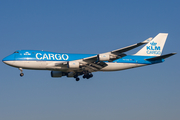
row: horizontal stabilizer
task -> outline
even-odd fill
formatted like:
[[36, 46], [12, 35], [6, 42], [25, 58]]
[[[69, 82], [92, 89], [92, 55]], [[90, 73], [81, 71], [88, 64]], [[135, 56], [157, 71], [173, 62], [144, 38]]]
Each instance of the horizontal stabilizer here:
[[164, 55], [151, 58], [147, 59], [144, 60], [146, 60], [153, 61], [167, 58], [171, 56], [177, 54], [175, 53], [172, 53]]

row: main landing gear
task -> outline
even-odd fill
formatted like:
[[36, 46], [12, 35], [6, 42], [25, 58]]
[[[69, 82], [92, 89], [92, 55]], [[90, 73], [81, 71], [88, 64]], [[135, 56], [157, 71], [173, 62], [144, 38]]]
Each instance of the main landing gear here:
[[83, 76], [84, 80], [85, 78], [88, 79], [94, 76], [92, 75], [94, 74], [90, 73], [88, 74], [84, 74]]
[[78, 77], [77, 76], [76, 81], [79, 81], [81, 79]]
[[21, 77], [25, 75], [24, 74], [22, 68], [19, 68], [20, 72], [20, 75]]
[[76, 76], [75, 74], [74, 79], [75, 77], [76, 81], [79, 81], [80, 79], [77, 74]]
[[[94, 76], [92, 75], [94, 74], [87, 72], [89, 71], [86, 71], [80, 74], [80, 75], [85, 74], [83, 76], [84, 80], [85, 78], [88, 79]], [[79, 81], [80, 79], [78, 76], [78, 74], [77, 74], [73, 77], [77, 80], [75, 81]]]
[[83, 78], [86, 79], [84, 78], [88, 79], [94, 76], [93, 75], [92, 73], [89, 73], [89, 71], [84, 71], [83, 74], [84, 72]]

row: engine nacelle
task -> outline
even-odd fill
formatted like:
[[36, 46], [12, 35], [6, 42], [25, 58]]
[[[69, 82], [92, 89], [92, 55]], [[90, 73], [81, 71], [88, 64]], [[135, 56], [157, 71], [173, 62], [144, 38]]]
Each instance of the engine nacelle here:
[[58, 71], [51, 71], [51, 77], [61, 77], [65, 75], [64, 72]]
[[109, 61], [110, 59], [110, 55], [108, 54], [99, 54], [98, 56], [98, 60], [101, 61]]
[[68, 68], [79, 68], [80, 65], [79, 62], [75, 61], [69, 61], [68, 64]]
[[109, 54], [101, 54], [97, 55], [99, 61], [109, 61], [114, 59], [118, 56], [117, 55]]

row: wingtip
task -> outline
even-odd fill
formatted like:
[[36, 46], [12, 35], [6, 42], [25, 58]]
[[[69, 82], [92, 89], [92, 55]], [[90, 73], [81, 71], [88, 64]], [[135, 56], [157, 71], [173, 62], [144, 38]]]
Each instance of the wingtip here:
[[173, 54], [172, 52], [173, 55], [178, 54], [174, 52]]
[[146, 43], [150, 42], [153, 38], [154, 37], [151, 37], [149, 38], [142, 42], [142, 43]]

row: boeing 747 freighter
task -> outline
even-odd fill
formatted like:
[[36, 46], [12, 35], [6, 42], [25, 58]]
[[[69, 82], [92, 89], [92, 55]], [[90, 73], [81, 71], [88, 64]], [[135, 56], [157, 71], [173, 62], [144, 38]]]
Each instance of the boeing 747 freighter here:
[[[135, 44], [122, 48], [108, 52], [99, 54], [79, 54], [61, 53], [49, 52], [45, 51], [29, 50], [18, 50], [16, 51], [12, 54], [6, 57], [2, 60], [4, 63], [13, 67], [19, 68], [21, 78], [24, 74], [22, 69], [43, 70], [50, 70], [51, 72], [51, 77], [63, 77], [61, 76], [73, 77], [78, 81], [80, 80], [79, 76], [84, 76], [82, 77], [88, 79], [92, 77], [94, 77], [93, 76], [92, 72], [103, 71], [117, 71], [122, 70], [139, 67], [164, 62], [164, 59], [173, 55], [177, 53], [172, 53], [164, 55], [161, 55], [162, 51], [168, 35], [167, 33], [159, 33], [156, 37], [152, 38], [148, 38], [148, 39], [142, 42]], [[126, 52], [140, 46], [146, 44], [145, 46], [136, 53], [132, 55], [126, 55], [125, 52]]]

